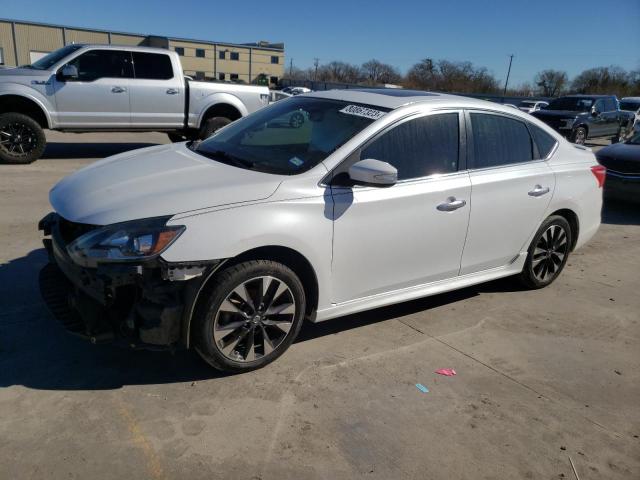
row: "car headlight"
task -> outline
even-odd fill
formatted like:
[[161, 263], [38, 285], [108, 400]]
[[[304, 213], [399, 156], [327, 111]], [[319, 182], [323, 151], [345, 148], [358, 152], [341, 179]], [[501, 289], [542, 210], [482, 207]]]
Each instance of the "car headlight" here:
[[68, 245], [67, 251], [75, 263], [87, 267], [95, 267], [98, 263], [113, 262], [123, 262], [147, 260], [160, 254], [168, 248], [185, 230], [185, 226], [167, 226], [166, 223], [170, 217], [158, 217], [149, 219], [126, 222], [110, 225], [96, 229], [81, 236]]

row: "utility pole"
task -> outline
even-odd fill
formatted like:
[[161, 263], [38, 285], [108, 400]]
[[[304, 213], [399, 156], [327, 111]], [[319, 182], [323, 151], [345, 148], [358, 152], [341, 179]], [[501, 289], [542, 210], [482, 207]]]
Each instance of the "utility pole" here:
[[290, 71], [289, 75], [290, 79], [292, 77], [293, 63], [293, 58], [291, 58], [290, 61]]
[[509, 79], [512, 62], [514, 55], [515, 54], [511, 54], [510, 56], [510, 60], [509, 64], [508, 71], [507, 75], [503, 92], [502, 101], [502, 103], [504, 103]]
[[318, 80], [317, 79], [317, 74], [319, 63], [319, 58], [314, 58], [314, 68], [315, 66], [314, 81]]

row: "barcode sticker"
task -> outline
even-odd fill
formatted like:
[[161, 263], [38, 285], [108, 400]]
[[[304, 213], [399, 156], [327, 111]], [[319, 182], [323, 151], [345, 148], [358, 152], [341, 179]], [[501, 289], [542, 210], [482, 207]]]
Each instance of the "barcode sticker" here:
[[349, 105], [340, 110], [341, 114], [342, 113], [358, 116], [371, 119], [376, 120], [384, 116], [386, 112], [373, 109], [365, 107], [354, 105]]

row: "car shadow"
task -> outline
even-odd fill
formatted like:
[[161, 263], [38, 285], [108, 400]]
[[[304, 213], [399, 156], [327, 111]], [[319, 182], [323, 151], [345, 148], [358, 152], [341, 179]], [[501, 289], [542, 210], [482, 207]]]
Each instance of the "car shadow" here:
[[640, 205], [637, 204], [624, 202], [617, 200], [605, 198], [602, 211], [602, 223], [616, 225], [640, 225]]
[[[108, 345], [95, 345], [69, 334], [48, 311], [38, 289], [38, 273], [48, 260], [44, 249], [37, 249], [25, 256], [0, 265], [0, 303], [3, 307], [0, 316], [0, 388], [18, 385], [33, 389], [52, 390], [102, 390], [117, 389], [127, 385], [167, 384], [219, 378], [227, 375], [208, 367], [194, 351], [179, 350], [173, 353], [130, 349]], [[519, 290], [513, 281], [505, 279], [444, 294], [398, 304], [315, 324], [307, 322], [296, 342], [305, 342], [313, 339], [411, 314], [466, 299], [484, 292]]]
[[52, 142], [47, 144], [45, 151], [41, 157], [41, 160], [70, 159], [81, 159], [102, 158], [137, 149], [159, 145], [155, 143], [142, 143], [136, 142], [118, 143], [98, 142], [92, 143]]

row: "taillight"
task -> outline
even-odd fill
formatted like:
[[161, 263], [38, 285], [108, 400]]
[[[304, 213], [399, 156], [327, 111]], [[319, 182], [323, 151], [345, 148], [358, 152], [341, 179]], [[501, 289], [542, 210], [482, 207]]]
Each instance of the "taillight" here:
[[591, 170], [596, 179], [598, 183], [598, 187], [601, 188], [604, 186], [606, 175], [606, 168], [601, 165], [591, 166]]

